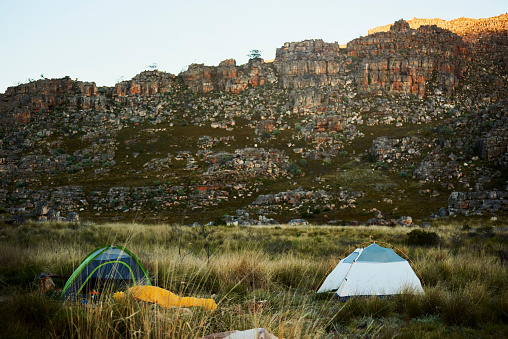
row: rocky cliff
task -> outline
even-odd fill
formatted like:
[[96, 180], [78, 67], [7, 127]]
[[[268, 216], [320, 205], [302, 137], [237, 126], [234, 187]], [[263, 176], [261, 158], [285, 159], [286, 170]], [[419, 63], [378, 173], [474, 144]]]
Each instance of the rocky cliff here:
[[417, 29], [412, 29], [407, 22], [401, 20], [391, 25], [390, 31], [377, 33], [356, 39], [348, 43], [348, 55], [359, 58], [359, 69], [356, 75], [356, 83], [362, 89], [375, 94], [394, 93], [415, 94], [423, 98], [426, 92], [426, 85], [431, 79], [440, 90], [449, 94], [458, 83], [470, 57], [470, 52], [467, 46], [459, 36], [447, 30], [435, 26], [422, 26]]
[[105, 105], [105, 97], [100, 95], [97, 87], [94, 82], [84, 82], [70, 79], [69, 77], [58, 79], [42, 79], [17, 86], [9, 87], [4, 94], [0, 94], [0, 120], [5, 123], [12, 122], [27, 123], [31, 121], [34, 114], [44, 113], [50, 110], [63, 105], [70, 108], [75, 109], [101, 107]]
[[344, 76], [346, 72], [345, 50], [340, 48], [338, 43], [326, 43], [319, 39], [317, 40], [307, 40], [300, 42], [285, 43], [283, 47], [277, 49], [274, 63], [279, 79], [280, 87], [287, 89], [293, 89], [309, 87], [316, 87], [328, 85], [335, 86], [344, 83]]
[[508, 176], [508, 31], [470, 35], [466, 43], [460, 35], [434, 25], [412, 28], [405, 20], [392, 24], [390, 30], [354, 40], [344, 47], [317, 39], [286, 43], [278, 49], [273, 63], [254, 58], [244, 65], [237, 65], [234, 59], [223, 60], [218, 66], [190, 65], [187, 71], [174, 75], [156, 70], [143, 72], [110, 88], [69, 79], [44, 79], [9, 88], [0, 98], [0, 218], [10, 214], [34, 213], [51, 220], [49, 209], [62, 213], [77, 211], [86, 219], [115, 220], [141, 217], [147, 220], [187, 223], [189, 218], [200, 222], [234, 214], [245, 223], [257, 216], [256, 223], [286, 222], [295, 217], [314, 218], [313, 222], [339, 224], [345, 220], [364, 219], [371, 211], [381, 209], [391, 218], [399, 214], [424, 218], [447, 206], [463, 209], [455, 202], [470, 200], [469, 206], [483, 206], [480, 213], [506, 213], [506, 193], [501, 204], [478, 195], [449, 200], [450, 192], [506, 192]]
[[[466, 38], [474, 38], [476, 35], [484, 33], [494, 34], [506, 32], [508, 29], [508, 13], [494, 17], [477, 19], [465, 18], [460, 18], [448, 21], [441, 19], [430, 19], [414, 18], [407, 21], [411, 29], [417, 29], [421, 26], [429, 26], [433, 25], [450, 31]], [[368, 30], [368, 36], [377, 33], [390, 31], [391, 24], [381, 26]]]
[[163, 94], [169, 92], [174, 87], [175, 75], [168, 73], [156, 70], [152, 71], [143, 71], [130, 80], [120, 82], [115, 85], [114, 95], [118, 97], [139, 95], [143, 96], [147, 96], [158, 93]]
[[247, 65], [237, 66], [235, 59], [228, 59], [221, 62], [218, 67], [208, 66], [201, 64], [191, 64], [186, 71], [181, 73], [181, 77], [190, 90], [197, 93], [206, 93], [212, 91], [223, 91], [237, 94], [249, 87], [255, 87], [274, 82], [275, 78], [271, 65], [259, 58], [257, 59], [250, 59]]

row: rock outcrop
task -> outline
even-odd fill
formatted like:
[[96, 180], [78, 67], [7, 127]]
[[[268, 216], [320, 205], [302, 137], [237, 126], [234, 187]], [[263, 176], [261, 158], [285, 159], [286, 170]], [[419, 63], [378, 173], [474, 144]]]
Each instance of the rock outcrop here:
[[345, 53], [342, 53], [338, 43], [326, 43], [319, 39], [317, 40], [307, 40], [300, 42], [286, 42], [283, 47], [276, 49], [276, 58], [274, 63], [279, 79], [280, 87], [287, 89], [314, 87], [328, 85], [334, 86], [343, 83], [344, 74], [346, 69]]
[[130, 80], [120, 82], [115, 85], [114, 95], [118, 97], [138, 95], [144, 96], [148, 96], [159, 93], [162, 94], [169, 92], [174, 87], [175, 79], [175, 75], [157, 70], [152, 71], [143, 71]]
[[228, 59], [221, 62], [218, 67], [208, 66], [201, 64], [191, 64], [186, 71], [181, 73], [184, 83], [188, 86], [191, 91], [198, 93], [207, 93], [213, 91], [223, 91], [237, 94], [249, 87], [256, 87], [261, 86], [267, 83], [271, 83], [276, 80], [270, 63], [264, 63], [263, 59], [256, 58], [250, 59], [247, 65], [237, 66], [235, 59]]
[[237, 149], [234, 154], [222, 152], [217, 154], [210, 154], [209, 159], [210, 165], [208, 169], [204, 174], [215, 177], [224, 176], [230, 177], [235, 176], [246, 176], [257, 177], [261, 176], [268, 177], [275, 177], [287, 174], [286, 169], [289, 163], [287, 155], [282, 151], [275, 149], [270, 149], [266, 151], [262, 148], [251, 148]]
[[[433, 25], [450, 31], [464, 37], [470, 36], [487, 32], [490, 33], [496, 33], [503, 32], [508, 30], [508, 13], [494, 17], [477, 19], [463, 18], [464, 17], [448, 21], [441, 19], [430, 19], [414, 18], [407, 21], [411, 29], [417, 29], [422, 26], [429, 26]], [[390, 30], [391, 24], [388, 25], [376, 27], [368, 31], [369, 35], [382, 32], [387, 32]]]
[[508, 210], [508, 192], [504, 191], [478, 191], [474, 192], [452, 192], [449, 197], [448, 202], [449, 204], [448, 209], [448, 213], [452, 215], [455, 214], [463, 214], [470, 215], [490, 213], [506, 213]]
[[470, 52], [467, 46], [459, 36], [447, 30], [434, 26], [422, 26], [415, 30], [410, 28], [406, 21], [401, 20], [392, 25], [390, 31], [378, 33], [356, 39], [348, 43], [348, 56], [360, 58], [358, 72], [355, 79], [358, 87], [368, 92], [376, 94], [394, 93], [413, 94], [423, 97], [426, 93], [426, 84], [431, 80], [435, 80], [439, 89], [449, 94], [458, 83], [470, 57]]
[[94, 82], [84, 82], [70, 79], [70, 76], [58, 79], [42, 79], [17, 86], [9, 87], [4, 94], [0, 94], [0, 121], [3, 123], [15, 122], [22, 123], [28, 123], [33, 119], [33, 115], [44, 113], [59, 106], [64, 105], [68, 108], [75, 109], [104, 107], [107, 98], [99, 94], [99, 90]]
[[508, 125], [506, 125], [506, 118], [505, 120], [505, 124], [487, 132], [485, 136], [479, 139], [478, 140], [479, 154], [480, 152], [481, 157], [490, 161], [497, 159], [502, 157], [504, 161], [504, 167], [508, 167], [506, 165], [508, 162]]

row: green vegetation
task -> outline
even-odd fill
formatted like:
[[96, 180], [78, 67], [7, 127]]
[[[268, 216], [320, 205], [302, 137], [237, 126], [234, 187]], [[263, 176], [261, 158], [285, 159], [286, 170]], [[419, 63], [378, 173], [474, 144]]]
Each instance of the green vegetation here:
[[422, 230], [416, 230], [411, 231], [407, 235], [407, 243], [408, 245], [419, 246], [435, 246], [439, 244], [439, 237], [437, 233], [433, 232], [426, 232]]
[[[86, 224], [79, 226], [56, 223], [25, 223], [17, 227], [2, 225], [0, 229], [0, 315], [3, 321], [2, 335], [6, 337], [154, 337], [193, 338], [226, 330], [265, 327], [280, 338], [393, 337], [443, 337], [452, 338], [475, 337], [508, 337], [508, 272], [499, 260], [498, 249], [508, 247], [506, 221], [467, 220], [468, 222], [434, 223], [429, 232], [404, 228], [370, 227], [313, 226], [237, 227], [181, 227], [170, 225], [109, 224], [102, 225]], [[58, 301], [58, 289], [63, 287], [64, 281], [56, 279], [57, 291], [40, 295], [36, 276], [42, 272], [69, 275], [92, 249], [105, 244], [125, 245], [142, 261], [155, 284], [182, 296], [212, 297], [219, 303], [216, 311], [166, 309], [132, 300], [119, 304], [106, 294], [95, 304], [84, 306]], [[338, 302], [328, 295], [317, 295], [313, 293], [322, 279], [344, 253], [352, 250], [358, 244], [373, 240], [389, 243], [409, 256], [418, 269], [425, 284], [425, 295], [400, 294], [391, 298], [355, 298], [345, 302]], [[425, 241], [409, 245], [416, 233], [439, 238], [439, 243]], [[264, 307], [254, 311], [254, 301], [267, 300]], [[322, 214], [321, 209], [315, 208], [307, 212]]]
[[254, 50], [251, 50], [247, 56], [251, 59], [261, 58], [261, 51], [257, 49], [252, 49]]

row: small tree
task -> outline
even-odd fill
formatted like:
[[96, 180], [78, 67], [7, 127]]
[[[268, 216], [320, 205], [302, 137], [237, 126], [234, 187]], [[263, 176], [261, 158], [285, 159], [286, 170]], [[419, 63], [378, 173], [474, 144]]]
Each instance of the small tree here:
[[261, 51], [257, 49], [252, 49], [254, 50], [251, 50], [247, 56], [251, 59], [257, 59], [261, 58]]

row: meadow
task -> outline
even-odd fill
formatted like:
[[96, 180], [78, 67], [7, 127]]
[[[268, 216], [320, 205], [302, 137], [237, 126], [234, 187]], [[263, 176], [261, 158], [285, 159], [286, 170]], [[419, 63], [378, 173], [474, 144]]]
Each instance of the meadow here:
[[[0, 313], [1, 337], [12, 338], [36, 337], [41, 338], [196, 338], [218, 332], [264, 327], [280, 338], [421, 338], [508, 337], [508, 262], [502, 262], [500, 254], [508, 248], [508, 220], [472, 219], [436, 221], [417, 239], [408, 235], [414, 228], [393, 227], [311, 226], [231, 227], [222, 226], [186, 227], [176, 225], [36, 223], [26, 222], [20, 225], [0, 225]], [[212, 298], [219, 304], [216, 310], [208, 311], [195, 307], [188, 309], [167, 309], [133, 300], [118, 303], [106, 292], [96, 304], [84, 306], [78, 303], [64, 302], [58, 299], [65, 280], [55, 278], [56, 290], [40, 294], [38, 276], [41, 272], [70, 275], [88, 253], [98, 247], [112, 244], [125, 246], [141, 260], [155, 284], [181, 296]], [[329, 270], [358, 244], [372, 241], [389, 243], [409, 256], [421, 275], [426, 294], [416, 295], [406, 293], [386, 298], [354, 298], [340, 303], [331, 295], [315, 294], [316, 289]]]

